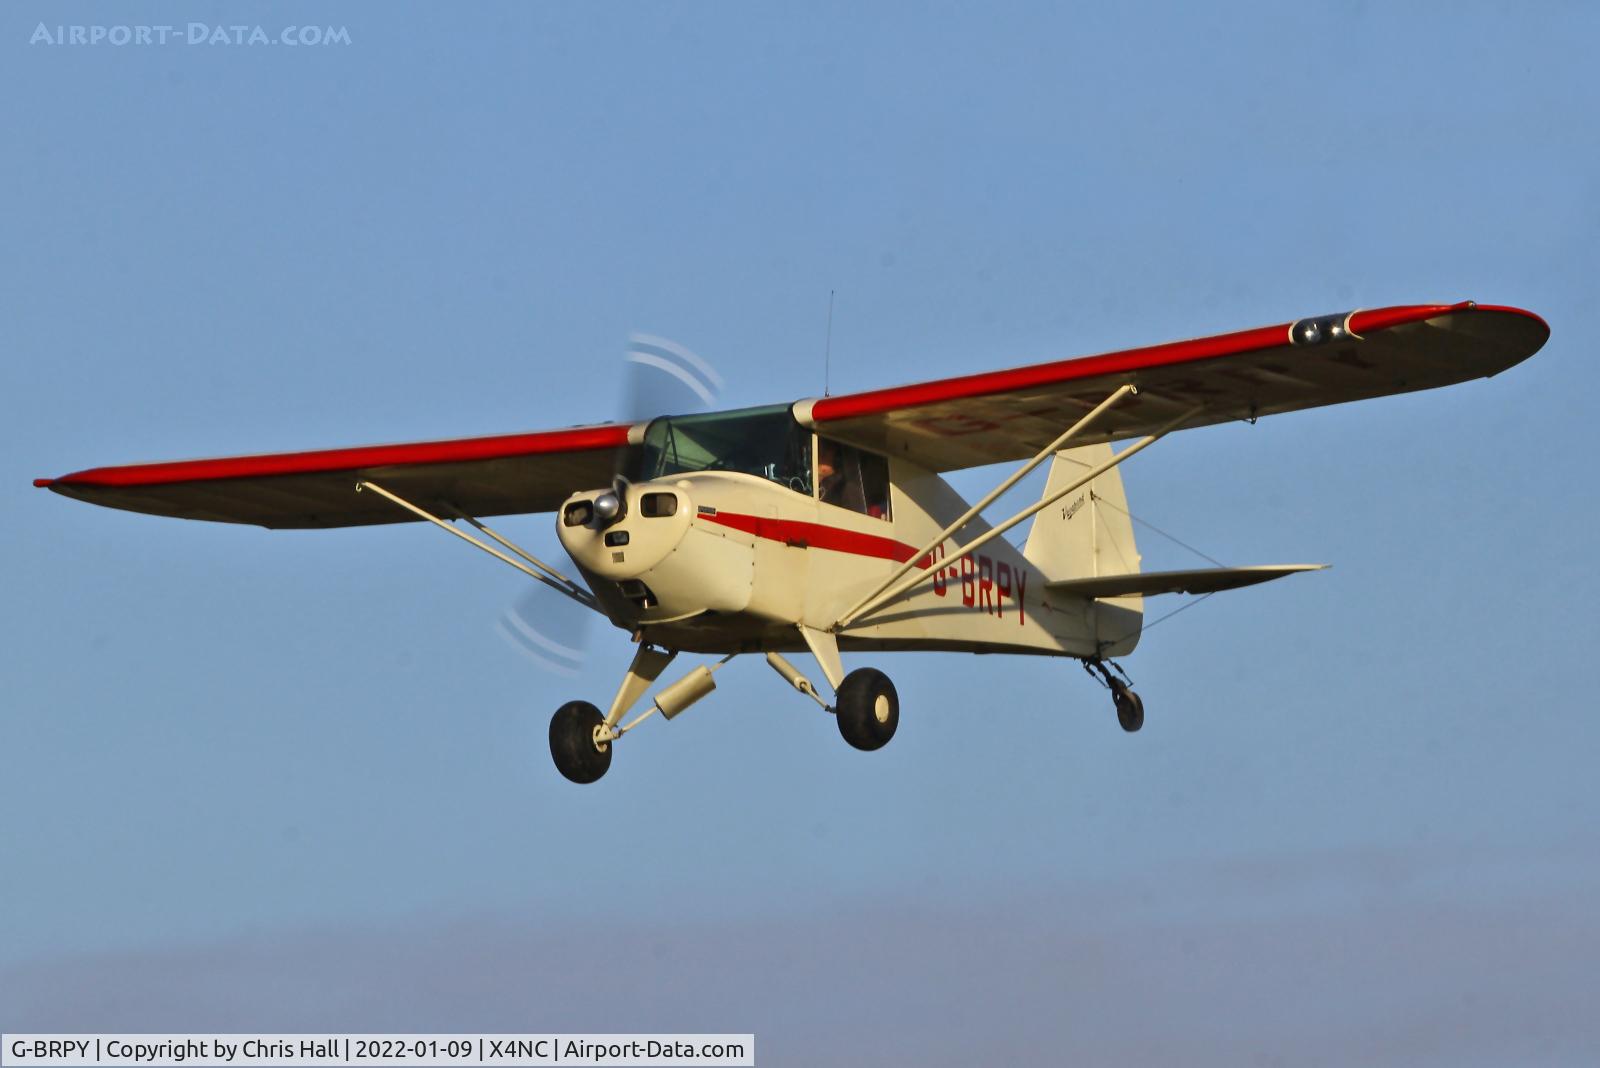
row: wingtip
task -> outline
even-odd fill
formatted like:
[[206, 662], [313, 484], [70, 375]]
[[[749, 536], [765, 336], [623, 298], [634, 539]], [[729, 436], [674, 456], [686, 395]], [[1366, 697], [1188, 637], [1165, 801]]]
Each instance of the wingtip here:
[[1542, 327], [1547, 338], [1551, 331], [1548, 321], [1544, 317], [1537, 313], [1520, 307], [1507, 305], [1473, 304], [1473, 310], [1478, 311], [1500, 313], [1519, 316], [1533, 322]]
[[37, 488], [48, 488], [53, 485], [56, 480], [49, 478], [37, 478], [33, 480], [33, 486]]

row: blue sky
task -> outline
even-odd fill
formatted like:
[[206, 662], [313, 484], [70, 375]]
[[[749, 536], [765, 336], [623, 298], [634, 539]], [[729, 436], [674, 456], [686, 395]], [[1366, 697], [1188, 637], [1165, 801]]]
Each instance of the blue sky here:
[[[4, 622], [0, 624], [0, 1025], [7, 1029], [755, 1030], [763, 1064], [811, 1063], [823, 1031], [856, 1043], [841, 1061], [894, 1059], [883, 1034], [905, 1035], [923, 1063], [968, 1063], [986, 1033], [1010, 1055], [1349, 1062], [1593, 1061], [1600, 1029], [1526, 998], [1526, 989], [1594, 989], [1599, 730], [1592, 714], [1592, 345], [1600, 192], [1592, 50], [1600, 19], [1585, 5], [1160, 5], [1079, 12], [1053, 5], [119, 6], [120, 22], [345, 25], [352, 43], [324, 48], [30, 46], [36, 25], [103, 22], [103, 7], [22, 3], [0, 19], [5, 146], [0, 274]], [[611, 417], [625, 338], [638, 329], [689, 345], [724, 372], [730, 406], [818, 395], [829, 290], [835, 290], [832, 386], [838, 392], [1187, 337], [1362, 306], [1471, 299], [1534, 309], [1554, 330], [1539, 356], [1489, 383], [1180, 434], [1125, 468], [1133, 512], [1229, 563], [1328, 561], [1334, 570], [1212, 599], [1154, 630], [1127, 664], [1148, 704], [1145, 731], [1124, 737], [1101, 691], [1071, 662], [903, 655], [882, 658], [903, 699], [900, 734], [878, 754], [849, 751], [827, 719], [757, 662], [731, 664], [711, 701], [639, 732], [596, 788], [572, 788], [548, 766], [548, 713], [573, 696], [604, 703], [627, 656], [623, 635], [600, 634], [588, 679], [542, 674], [494, 632], [518, 576], [422, 527], [279, 534], [98, 510], [32, 489], [31, 478], [107, 463], [539, 429]], [[1142, 532], [1147, 567], [1190, 566], [1194, 559]], [[512, 535], [553, 545], [547, 516], [505, 521]], [[1000, 473], [958, 479], [975, 496]]]

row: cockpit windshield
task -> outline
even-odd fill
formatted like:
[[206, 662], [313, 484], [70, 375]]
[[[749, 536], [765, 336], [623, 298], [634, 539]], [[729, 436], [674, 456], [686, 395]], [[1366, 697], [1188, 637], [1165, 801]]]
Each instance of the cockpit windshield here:
[[637, 475], [644, 480], [686, 472], [709, 471], [733, 471], [759, 476], [809, 496], [812, 490], [811, 471], [811, 433], [795, 420], [788, 404], [717, 413], [659, 418], [651, 422], [646, 430]]

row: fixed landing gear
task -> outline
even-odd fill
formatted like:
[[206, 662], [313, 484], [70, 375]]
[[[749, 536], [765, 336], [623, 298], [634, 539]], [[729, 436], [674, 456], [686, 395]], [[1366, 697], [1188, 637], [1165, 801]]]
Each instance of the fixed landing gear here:
[[601, 740], [604, 718], [596, 706], [586, 701], [572, 701], [561, 706], [552, 717], [549, 730], [549, 740], [552, 757], [559, 772], [570, 781], [580, 784], [594, 783], [609, 769], [613, 755], [611, 742]]
[[[550, 752], [559, 773], [573, 783], [586, 784], [600, 780], [610, 767], [618, 739], [656, 712], [670, 720], [715, 689], [712, 672], [733, 658], [731, 653], [713, 667], [700, 666], [654, 695], [652, 706], [625, 725], [620, 721], [676, 655], [674, 651], [642, 645], [619, 688], [608, 716], [588, 701], [575, 700], [562, 705], [552, 716], [549, 728]], [[836, 680], [834, 706], [830, 707], [809, 680], [779, 653], [767, 653], [767, 661], [791, 686], [834, 714], [841, 735], [851, 747], [868, 752], [881, 748], [894, 736], [899, 722], [898, 693], [886, 674], [874, 668], [860, 668], [844, 676], [838, 666], [836, 649], [825, 649], [820, 660], [831, 681]]]
[[881, 748], [892, 738], [897, 728], [899, 715], [898, 698], [893, 684], [883, 672], [873, 668], [859, 668], [846, 675], [837, 688], [835, 709], [838, 728], [845, 741], [859, 750], [870, 751]]
[[824, 638], [813, 632], [805, 635], [829, 681], [834, 687], [835, 699], [832, 707], [825, 701], [816, 688], [798, 669], [779, 653], [770, 651], [765, 659], [794, 688], [812, 699], [825, 711], [833, 713], [840, 734], [848, 744], [859, 750], [870, 751], [883, 747], [894, 735], [898, 725], [899, 707], [897, 692], [886, 674], [874, 668], [859, 668], [845, 675], [838, 661], [837, 647], [831, 643], [831, 635]]
[[1130, 733], [1140, 730], [1144, 721], [1144, 711], [1142, 698], [1125, 683], [1120, 680], [1112, 680], [1111, 687], [1118, 721], [1123, 730]]
[[677, 655], [677, 651], [641, 642], [612, 702], [609, 714], [603, 716], [595, 705], [585, 701], [572, 701], [560, 707], [550, 720], [549, 739], [552, 758], [559, 772], [572, 783], [587, 784], [599, 780], [610, 767], [615, 745], [621, 737], [658, 712], [668, 721], [717, 688], [712, 674], [734, 657], [732, 652], [714, 665], [697, 667], [681, 679], [657, 692], [650, 707], [626, 724], [622, 720]]
[[1139, 731], [1144, 723], [1144, 708], [1142, 699], [1131, 687], [1131, 681], [1115, 662], [1096, 659], [1084, 661], [1085, 670], [1097, 677], [1110, 689], [1119, 725], [1125, 731], [1130, 733]]

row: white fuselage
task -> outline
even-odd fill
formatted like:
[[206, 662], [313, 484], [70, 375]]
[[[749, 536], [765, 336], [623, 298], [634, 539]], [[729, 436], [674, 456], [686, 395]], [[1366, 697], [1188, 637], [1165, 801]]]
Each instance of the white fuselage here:
[[[718, 653], [803, 650], [798, 624], [824, 631], [966, 510], [966, 502], [939, 476], [904, 460], [890, 459], [890, 518], [880, 518], [827, 503], [758, 476], [724, 470], [683, 473], [627, 486], [623, 516], [608, 526], [592, 521], [570, 526], [564, 519], [574, 502], [594, 501], [604, 490], [575, 493], [557, 515], [559, 537], [613, 623], [654, 644], [690, 652]], [[1001, 537], [949, 566], [940, 562], [988, 528], [977, 518], [919, 562], [915, 574], [935, 573], [910, 592], [838, 632], [842, 649], [947, 650], [1097, 657], [1127, 654], [1139, 640], [1138, 601], [1117, 606], [1049, 592], [1044, 575]], [[641, 508], [647, 494], [672, 494], [673, 514], [661, 515], [660, 498]]]

